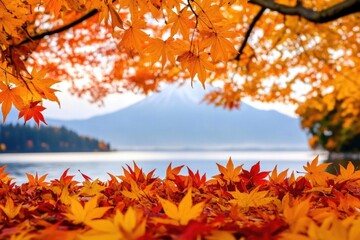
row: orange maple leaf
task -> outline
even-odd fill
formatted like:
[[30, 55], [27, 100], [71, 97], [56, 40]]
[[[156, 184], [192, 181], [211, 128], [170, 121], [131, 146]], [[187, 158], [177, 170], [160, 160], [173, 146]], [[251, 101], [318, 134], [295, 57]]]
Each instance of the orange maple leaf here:
[[20, 205], [16, 206], [16, 208], [13, 199], [11, 197], [7, 197], [6, 203], [5, 206], [1, 205], [0, 206], [0, 207], [6, 216], [10, 219], [12, 219], [16, 217], [19, 213], [21, 209], [22, 205], [18, 204]]
[[208, 46], [210, 46], [210, 50], [211, 56], [214, 61], [224, 61], [229, 59], [229, 56], [235, 55], [238, 51], [234, 48], [234, 44], [230, 42], [229, 38], [235, 37], [236, 33], [235, 31], [231, 31], [232, 25], [227, 26], [214, 28], [212, 32], [204, 31], [202, 32], [206, 37], [204, 41], [203, 40], [203, 45]]
[[6, 118], [12, 107], [13, 104], [17, 109], [21, 109], [23, 106], [23, 101], [20, 96], [24, 93], [24, 89], [20, 88], [22, 87], [17, 87], [11, 88], [7, 85], [0, 81], [0, 91], [1, 89], [0, 96], [0, 102], [2, 105], [2, 109], [1, 107], [3, 118], [3, 122], [5, 122]]
[[124, 32], [122, 36], [122, 39], [119, 45], [124, 47], [127, 49], [131, 50], [135, 50], [139, 52], [142, 50], [142, 46], [145, 44], [143, 43], [149, 41], [149, 36], [144, 32], [142, 30], [145, 26], [145, 22], [139, 19], [133, 19], [131, 23], [127, 22], [128, 27]]
[[237, 166], [235, 169], [233, 163], [231, 157], [230, 157], [227, 163], [226, 167], [223, 166], [217, 163], [217, 166], [220, 172], [220, 174], [213, 177], [216, 178], [222, 184], [224, 184], [223, 180], [225, 180], [227, 184], [238, 182], [240, 181], [240, 175], [242, 168], [243, 165]]
[[326, 180], [327, 181], [331, 176], [332, 175], [324, 171], [330, 164], [331, 163], [326, 163], [318, 164], [318, 157], [320, 156], [316, 156], [314, 160], [310, 163], [308, 162], [306, 166], [303, 167], [307, 172], [304, 177], [308, 179], [313, 185], [316, 185], [327, 186]]
[[170, 14], [169, 18], [168, 23], [173, 23], [173, 25], [171, 29], [171, 36], [173, 36], [180, 31], [184, 38], [186, 38], [188, 37], [190, 33], [190, 29], [194, 28], [195, 27], [195, 23], [191, 18], [192, 12], [191, 12], [187, 10], [183, 10], [178, 14], [177, 14], [171, 11]]
[[42, 99], [40, 98], [46, 99], [57, 102], [60, 107], [60, 102], [55, 94], [58, 90], [51, 88], [51, 86], [59, 82], [50, 78], [46, 78], [47, 71], [45, 70], [36, 71], [35, 68], [31, 71], [32, 78], [29, 86], [32, 90], [33, 96], [31, 96], [35, 99]]
[[47, 108], [37, 104], [41, 102], [39, 101], [35, 101], [37, 102], [32, 102], [26, 107], [22, 109], [19, 113], [18, 119], [24, 117], [24, 124], [26, 124], [26, 122], [32, 118], [33, 118], [37, 125], [38, 126], [40, 125], [40, 121], [46, 124], [47, 124], [41, 112]]
[[151, 63], [153, 64], [159, 60], [161, 58], [162, 69], [166, 64], [168, 59], [171, 63], [171, 64], [175, 65], [175, 54], [173, 49], [176, 48], [176, 41], [171, 37], [166, 40], [164, 40], [157, 38], [151, 38], [149, 41], [149, 45], [146, 50], [149, 54], [150, 55]]
[[205, 83], [207, 76], [207, 70], [212, 71], [216, 70], [215, 69], [214, 65], [208, 60], [209, 57], [208, 53], [203, 52], [199, 51], [199, 52], [200, 53], [196, 54], [194, 52], [188, 51], [179, 56], [178, 56], [177, 60], [181, 63], [183, 69], [187, 69], [189, 70], [191, 79], [193, 79], [196, 74], [198, 78], [202, 84], [205, 89]]
[[46, 174], [42, 176], [39, 178], [37, 171], [35, 175], [35, 176], [28, 173], [26, 173], [27, 179], [28, 177], [28, 182], [29, 186], [46, 186], [50, 183], [46, 182], [45, 181], [45, 180], [48, 174]]

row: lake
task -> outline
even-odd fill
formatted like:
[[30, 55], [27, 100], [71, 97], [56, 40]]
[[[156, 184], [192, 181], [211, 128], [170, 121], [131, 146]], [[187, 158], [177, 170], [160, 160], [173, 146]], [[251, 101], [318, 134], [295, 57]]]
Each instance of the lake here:
[[[208, 179], [212, 176], [218, 174], [217, 163], [225, 165], [229, 157], [231, 157], [235, 165], [244, 164], [244, 169], [248, 170], [259, 161], [261, 162], [261, 170], [266, 171], [271, 171], [278, 164], [278, 170], [284, 170], [288, 168], [291, 171], [304, 171], [303, 167], [308, 161], [312, 161], [319, 153], [307, 151], [123, 151], [119, 152], [91, 153], [41, 153], [19, 154], [0, 154], [0, 166], [7, 164], [6, 172], [10, 172], [10, 176], [15, 178], [15, 182], [19, 184], [27, 181], [25, 173], [35, 174], [37, 171], [39, 175], [48, 174], [47, 180], [59, 178], [65, 169], [70, 168], [69, 175], [75, 175], [75, 179], [82, 181], [83, 179], [78, 170], [94, 179], [98, 178], [103, 181], [109, 180], [108, 172], [114, 175], [123, 175], [122, 167], [126, 167], [126, 164], [133, 166], [133, 160], [146, 173], [156, 168], [155, 175], [162, 178], [165, 176], [167, 167], [171, 162], [173, 166], [185, 165], [194, 171], [198, 170], [201, 174], [206, 173]], [[320, 160], [325, 160], [327, 156], [320, 152]], [[181, 173], [188, 174], [185, 166]]]

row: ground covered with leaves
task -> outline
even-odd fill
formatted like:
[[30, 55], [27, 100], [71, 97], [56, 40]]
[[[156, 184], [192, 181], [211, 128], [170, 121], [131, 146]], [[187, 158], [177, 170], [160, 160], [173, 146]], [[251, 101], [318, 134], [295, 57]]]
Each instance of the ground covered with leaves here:
[[98, 179], [94, 180], [82, 173], [84, 179], [82, 183], [75, 181], [73, 176], [69, 176], [67, 169], [58, 179], [46, 181], [46, 175], [42, 176], [27, 174], [28, 182], [18, 186], [5, 171], [5, 165], [0, 170], [0, 239], [49, 239], [53, 240], [86, 239], [187, 239], [227, 240], [240, 239], [332, 239], [353, 240], [360, 239], [360, 172], [350, 163], [345, 167], [341, 166], [338, 175], [325, 172], [328, 164], [319, 164], [317, 158], [303, 167], [305, 171], [301, 176], [295, 177], [294, 173], [290, 174], [286, 171], [278, 173], [276, 166], [272, 172], [261, 172], [259, 162], [247, 170], [233, 164], [230, 158], [226, 166], [218, 165], [219, 174], [209, 179], [187, 168], [188, 175], [180, 175], [183, 166], [174, 167], [169, 165], [164, 179], [154, 177], [154, 171], [145, 174], [135, 163], [133, 167], [127, 166], [123, 168], [123, 175], [117, 176], [109, 174], [110, 180], [103, 182]]

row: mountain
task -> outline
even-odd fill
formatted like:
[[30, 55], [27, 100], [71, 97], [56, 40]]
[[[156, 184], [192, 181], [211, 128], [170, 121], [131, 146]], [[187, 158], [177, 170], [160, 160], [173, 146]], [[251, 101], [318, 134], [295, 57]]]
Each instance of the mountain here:
[[266, 148], [307, 149], [306, 134], [301, 130], [299, 120], [274, 111], [259, 110], [243, 103], [240, 110], [227, 111], [221, 108], [216, 108], [212, 105], [200, 104], [204, 91], [198, 87], [191, 88], [187, 86], [179, 88], [171, 86], [159, 93], [156, 93], [133, 105], [112, 113], [94, 117], [84, 120], [78, 120], [64, 121], [48, 119], [50, 125], [62, 125], [79, 133], [98, 138], [110, 142], [113, 147], [118, 149], [139, 148], [190, 148], [194, 149], [205, 148], [243, 148]]

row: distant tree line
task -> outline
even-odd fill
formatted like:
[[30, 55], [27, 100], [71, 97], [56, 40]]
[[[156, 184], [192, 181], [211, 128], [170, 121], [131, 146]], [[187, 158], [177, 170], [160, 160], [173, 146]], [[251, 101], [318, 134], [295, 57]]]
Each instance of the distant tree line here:
[[0, 125], [0, 153], [29, 152], [75, 152], [98, 151], [110, 151], [110, 145], [102, 141], [86, 136], [81, 136], [74, 132], [63, 127], [44, 127], [38, 128], [34, 126], [15, 125], [9, 124], [11, 125]]

